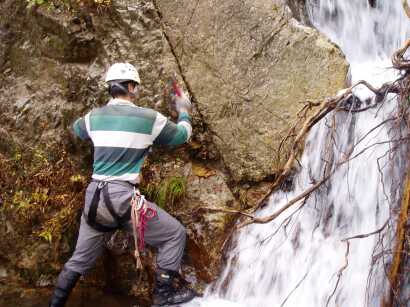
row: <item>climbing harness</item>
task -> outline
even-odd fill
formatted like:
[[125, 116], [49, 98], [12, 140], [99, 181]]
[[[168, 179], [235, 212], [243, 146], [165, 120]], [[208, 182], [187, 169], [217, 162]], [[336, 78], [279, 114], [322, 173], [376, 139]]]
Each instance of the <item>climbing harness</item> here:
[[[83, 212], [85, 219], [89, 226], [101, 232], [110, 232], [115, 230], [119, 228], [123, 228], [130, 218], [131, 212], [131, 208], [128, 209], [124, 215], [120, 216], [116, 213], [114, 209], [108, 193], [107, 184], [109, 182], [101, 181], [95, 181], [98, 182], [97, 188], [92, 198], [88, 214], [88, 217]], [[107, 226], [97, 222], [96, 218], [97, 216], [97, 212], [100, 200], [101, 194], [103, 195], [104, 200], [106, 207], [113, 218], [117, 221], [118, 225], [113, 227]], [[116, 183], [115, 181], [111, 183]]]
[[[98, 182], [97, 188], [92, 198], [89, 210], [88, 215], [83, 214], [89, 226], [101, 232], [111, 232], [115, 230], [123, 228], [129, 222], [130, 218], [132, 222], [132, 229], [135, 245], [134, 257], [135, 257], [137, 269], [142, 269], [141, 254], [144, 250], [145, 243], [144, 239], [145, 229], [148, 221], [155, 217], [157, 213], [153, 208], [149, 208], [144, 196], [140, 193], [139, 189], [134, 186], [133, 194], [131, 200], [130, 206], [126, 212], [126, 213], [120, 216], [116, 213], [114, 209], [108, 193], [107, 184], [112, 183], [123, 184], [115, 181], [105, 182], [107, 181], [95, 181]], [[103, 195], [105, 206], [116, 221], [118, 225], [113, 227], [103, 225], [96, 220], [98, 207], [99, 205], [101, 194]], [[114, 241], [116, 236], [115, 233], [109, 241], [109, 245], [114, 246]]]
[[147, 222], [157, 215], [157, 212], [153, 209], [148, 207], [144, 195], [142, 195], [138, 189], [134, 187], [133, 195], [131, 201], [131, 217], [133, 229], [133, 233], [135, 245], [134, 257], [136, 261], [136, 265], [137, 269], [142, 269], [141, 252], [143, 252], [145, 247], [144, 236], [146, 226]]

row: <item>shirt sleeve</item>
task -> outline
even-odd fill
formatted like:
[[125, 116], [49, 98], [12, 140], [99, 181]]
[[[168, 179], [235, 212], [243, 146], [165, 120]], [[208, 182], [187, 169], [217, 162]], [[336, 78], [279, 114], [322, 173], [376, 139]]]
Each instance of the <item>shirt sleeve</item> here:
[[[154, 141], [154, 145], [174, 145], [174, 146], [183, 144], [187, 142], [190, 138], [192, 134], [192, 130], [191, 121], [189, 114], [185, 112], [181, 112], [178, 117], [177, 124], [167, 119], [166, 120], [165, 124], [160, 132]], [[164, 117], [162, 114], [158, 115]]]
[[83, 116], [75, 121], [72, 127], [73, 129], [74, 134], [78, 137], [83, 140], [87, 140], [90, 139], [86, 126], [85, 118]]

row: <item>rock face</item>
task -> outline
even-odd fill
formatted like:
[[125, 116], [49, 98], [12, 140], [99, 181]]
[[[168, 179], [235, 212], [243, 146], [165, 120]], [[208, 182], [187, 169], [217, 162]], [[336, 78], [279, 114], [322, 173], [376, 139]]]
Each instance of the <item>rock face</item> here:
[[[176, 204], [164, 204], [165, 208], [188, 228], [187, 271], [194, 272], [198, 280], [209, 282], [217, 275], [222, 256], [221, 247], [236, 218], [231, 214], [206, 210], [202, 208], [240, 209], [240, 199], [254, 204], [268, 185], [256, 186], [245, 181], [259, 181], [276, 173], [287, 154], [279, 151], [279, 143], [301, 107], [298, 102], [317, 99], [332, 94], [344, 84], [347, 65], [340, 51], [314, 30], [297, 25], [283, 5], [266, 0], [249, 1], [121, 0], [114, 1], [111, 7], [98, 10], [84, 8], [70, 13], [61, 6], [50, 9], [43, 7], [26, 8], [26, 0], [2, 0], [0, 4], [0, 116], [2, 123], [0, 130], [0, 165], [4, 166], [0, 175], [0, 218], [3, 225], [0, 229], [0, 294], [2, 284], [15, 280], [40, 287], [50, 284], [73, 249], [81, 211], [83, 192], [89, 173], [90, 155], [86, 145], [80, 145], [70, 138], [69, 127], [75, 118], [107, 101], [103, 79], [104, 72], [114, 61], [127, 61], [139, 66], [142, 83], [139, 105], [155, 107], [166, 114], [164, 87], [172, 71], [177, 71], [192, 95], [196, 108], [194, 115], [194, 138], [190, 145], [172, 153], [154, 152], [144, 171], [147, 185], [164, 182], [175, 177], [185, 178], [186, 186], [185, 197]], [[123, 255], [112, 276], [119, 276], [106, 283], [110, 287], [117, 285], [122, 291], [140, 295], [139, 289], [149, 292], [151, 280], [147, 276], [140, 288], [132, 284], [136, 276], [131, 257]], [[101, 288], [104, 278], [89, 277], [84, 283]], [[104, 266], [100, 264], [95, 273], [104, 275]], [[49, 230], [58, 231], [58, 240], [52, 235]], [[51, 154], [49, 148], [60, 149]]]
[[[161, 176], [152, 181], [162, 182], [168, 178], [173, 178], [178, 177], [186, 179], [186, 194], [184, 198], [178, 206], [168, 204], [165, 208], [175, 216], [187, 227], [188, 237], [187, 249], [189, 261], [196, 270], [198, 277], [205, 281], [210, 282], [218, 273], [221, 257], [220, 257], [224, 241], [234, 221], [233, 215], [221, 212], [204, 210], [204, 208], [227, 209], [239, 210], [240, 206], [238, 201], [234, 196], [226, 183], [229, 178], [220, 171], [197, 162], [192, 163], [185, 161], [176, 162], [171, 162], [153, 163], [150, 167], [151, 172]], [[155, 169], [162, 169], [157, 173]]]
[[[9, 42], [0, 52], [0, 69], [2, 73], [0, 80], [0, 97], [1, 114], [12, 134], [29, 143], [43, 142], [60, 139], [63, 134], [76, 116], [83, 114], [92, 107], [105, 103], [108, 98], [104, 90], [103, 76], [109, 65], [116, 61], [128, 61], [138, 66], [142, 77], [143, 84], [139, 104], [152, 106], [162, 98], [163, 86], [170, 72], [176, 70], [176, 62], [161, 31], [154, 6], [150, 1], [137, 1], [132, 5], [125, 1], [116, 1], [115, 7], [107, 9], [105, 17], [98, 15], [102, 13], [84, 12], [74, 16], [58, 9], [37, 8], [27, 9], [25, 1], [5, 1], [0, 4], [4, 15], [0, 22], [0, 38], [10, 37]], [[8, 43], [2, 39], [0, 44]]]
[[286, 4], [288, 5], [291, 10], [294, 17], [301, 22], [306, 25], [311, 25], [311, 23], [309, 19], [308, 13], [306, 9], [306, 0], [286, 0]]
[[223, 1], [196, 1], [180, 0], [174, 1], [158, 0], [157, 4], [168, 36], [181, 66], [183, 74], [188, 83], [198, 108], [204, 120], [213, 133], [215, 142], [234, 180], [247, 180], [256, 181], [273, 174], [281, 167], [286, 154], [278, 151], [281, 140], [301, 107], [299, 103], [308, 99], [314, 100], [335, 94], [337, 90], [344, 86], [348, 66], [339, 49], [312, 29], [297, 25], [284, 7], [267, 0]]

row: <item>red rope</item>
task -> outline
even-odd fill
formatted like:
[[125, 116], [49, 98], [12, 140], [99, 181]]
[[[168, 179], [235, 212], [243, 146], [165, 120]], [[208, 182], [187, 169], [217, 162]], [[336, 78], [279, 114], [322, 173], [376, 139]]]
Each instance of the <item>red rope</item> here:
[[157, 213], [154, 209], [150, 208], [147, 207], [144, 211], [144, 209], [140, 210], [139, 215], [139, 222], [137, 226], [136, 224], [138, 235], [138, 247], [140, 251], [144, 250], [145, 243], [144, 238], [146, 226], [148, 221], [149, 221], [157, 215]]

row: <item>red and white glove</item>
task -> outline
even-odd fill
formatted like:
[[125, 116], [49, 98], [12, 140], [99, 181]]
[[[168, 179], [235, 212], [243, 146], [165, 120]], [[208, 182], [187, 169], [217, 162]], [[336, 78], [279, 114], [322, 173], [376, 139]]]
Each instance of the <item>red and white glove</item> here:
[[180, 96], [176, 95], [173, 95], [172, 100], [173, 106], [174, 104], [175, 109], [178, 113], [185, 112], [189, 113], [190, 112], [192, 108], [192, 104], [190, 100], [188, 95], [185, 92], [181, 91], [180, 92]]

